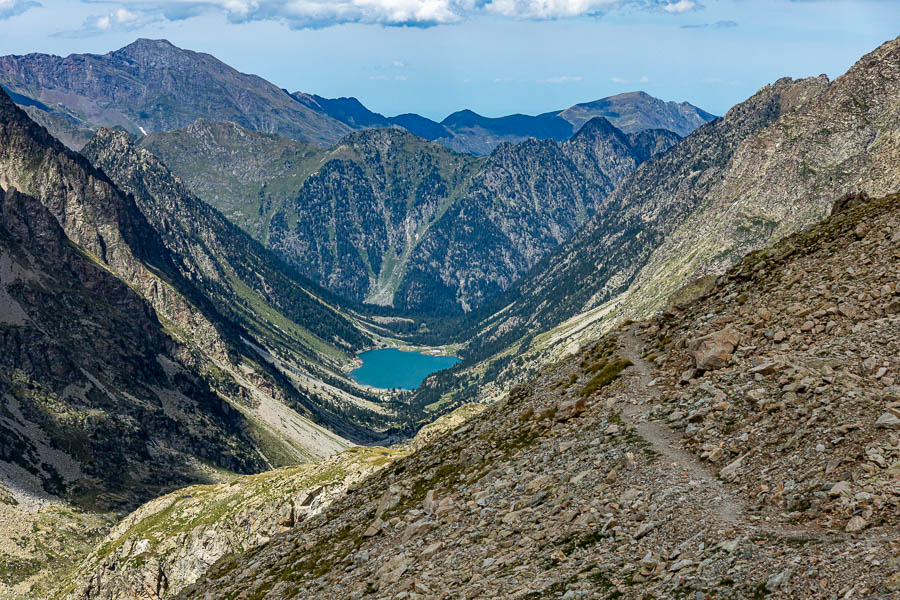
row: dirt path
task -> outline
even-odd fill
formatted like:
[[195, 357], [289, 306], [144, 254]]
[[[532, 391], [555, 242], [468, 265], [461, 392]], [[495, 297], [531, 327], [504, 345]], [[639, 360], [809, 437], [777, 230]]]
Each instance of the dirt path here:
[[623, 357], [631, 361], [637, 376], [633, 378], [633, 387], [628, 396], [628, 402], [621, 406], [623, 419], [634, 427], [638, 435], [651, 445], [653, 450], [666, 459], [672, 468], [672, 482], [689, 477], [705, 489], [705, 498], [697, 498], [706, 502], [715, 519], [751, 533], [795, 539], [818, 540], [853, 539], [881, 543], [896, 541], [899, 537], [875, 530], [868, 531], [851, 535], [839, 530], [798, 527], [782, 524], [754, 522], [747, 517], [744, 504], [699, 458], [681, 446], [681, 436], [662, 421], [648, 419], [648, 413], [654, 399], [661, 394], [661, 390], [651, 385], [653, 378], [653, 366], [642, 357], [643, 343], [631, 328], [619, 336]]
[[708, 489], [711, 494], [719, 500], [711, 505], [712, 514], [719, 520], [734, 525], [741, 524], [744, 509], [742, 503], [735, 499], [730, 491], [697, 457], [680, 446], [680, 435], [670, 429], [664, 422], [647, 420], [647, 413], [653, 399], [660, 395], [660, 391], [650, 385], [653, 378], [651, 365], [642, 358], [642, 342], [634, 335], [634, 331], [630, 329], [618, 339], [623, 345], [622, 355], [632, 362], [638, 375], [634, 384], [634, 388], [629, 396], [631, 402], [622, 407], [622, 414], [625, 420], [634, 427], [639, 436], [651, 444], [652, 448], [669, 462], [672, 467], [679, 470]]

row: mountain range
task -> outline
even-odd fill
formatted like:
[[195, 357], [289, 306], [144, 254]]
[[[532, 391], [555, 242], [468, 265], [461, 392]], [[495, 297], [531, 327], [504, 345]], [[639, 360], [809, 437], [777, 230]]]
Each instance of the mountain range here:
[[412, 113], [389, 118], [366, 109], [356, 98], [329, 99], [301, 92], [290, 93], [254, 75], [242, 74], [210, 55], [177, 48], [168, 41], [142, 39], [106, 55], [78, 54], [62, 57], [40, 54], [0, 56], [0, 85], [35, 119], [76, 150], [81, 147], [93, 129], [119, 126], [137, 135], [184, 128], [200, 118], [218, 122], [230, 121], [257, 132], [275, 134], [320, 145], [331, 145], [351, 131], [369, 128], [401, 127], [416, 135], [463, 152], [487, 155], [502, 141], [515, 143], [531, 137], [562, 141], [572, 136], [589, 119], [602, 115], [628, 134], [644, 129], [667, 129], [683, 136], [714, 117], [689, 103], [664, 102], [641, 92], [627, 93], [537, 116], [517, 115], [488, 119], [468, 110], [458, 111], [439, 123]]
[[[403, 128], [354, 101], [288, 93], [206, 56], [144, 39], [109, 55], [1, 57], [0, 170], [0, 595], [44, 598], [427, 597], [447, 590], [464, 597], [763, 597], [771, 594], [888, 597], [900, 589], [895, 556], [899, 412], [900, 240], [900, 37], [878, 47], [838, 78], [779, 79], [718, 118], [638, 94], [579, 106], [547, 116], [486, 119], [464, 111], [439, 124], [406, 114]], [[412, 393], [368, 388], [346, 376], [360, 351], [384, 346], [453, 350], [463, 361], [430, 376]]]
[[304, 143], [245, 130], [236, 125], [198, 121], [185, 129], [146, 136], [138, 143], [161, 159], [198, 194], [311, 279], [348, 300], [392, 306], [400, 311], [434, 315], [470, 310], [504, 290], [586, 221], [619, 180], [644, 160], [673, 146], [681, 138], [666, 130], [648, 130], [626, 135], [599, 116], [589, 122], [569, 141], [536, 140], [500, 145], [485, 159], [457, 153], [398, 129], [370, 129], [353, 133], [331, 148], [319, 150]]

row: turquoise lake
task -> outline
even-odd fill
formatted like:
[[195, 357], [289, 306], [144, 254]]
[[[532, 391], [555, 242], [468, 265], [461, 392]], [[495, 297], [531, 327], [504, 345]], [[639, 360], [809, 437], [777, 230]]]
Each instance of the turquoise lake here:
[[351, 377], [356, 381], [362, 384], [385, 389], [398, 388], [408, 390], [416, 389], [427, 376], [437, 371], [451, 367], [458, 363], [460, 359], [450, 356], [434, 356], [416, 352], [402, 351], [395, 348], [369, 350], [360, 354], [359, 358], [363, 361], [363, 365], [350, 373]]

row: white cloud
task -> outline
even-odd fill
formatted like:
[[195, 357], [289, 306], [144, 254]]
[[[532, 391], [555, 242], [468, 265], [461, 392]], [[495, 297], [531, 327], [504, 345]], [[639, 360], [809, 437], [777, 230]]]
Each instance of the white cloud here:
[[159, 17], [143, 12], [129, 10], [125, 8], [118, 8], [105, 14], [88, 17], [78, 29], [59, 32], [55, 36], [74, 38], [91, 36], [113, 31], [130, 31], [159, 20]]
[[649, 82], [649, 78], [645, 75], [638, 80], [642, 83], [646, 83]]
[[528, 19], [554, 19], [575, 17], [586, 15], [599, 14], [627, 3], [620, 0], [490, 0], [484, 7], [487, 13], [509, 17]]
[[673, 2], [663, 5], [662, 8], [667, 12], [674, 14], [678, 14], [688, 12], [699, 8], [698, 3], [693, 0], [678, 0], [677, 2]]
[[39, 2], [31, 0], [0, 0], [0, 19], [5, 19], [22, 14], [31, 8], [41, 7], [42, 6]]
[[404, 62], [398, 60], [394, 60], [393, 62], [392, 60], [392, 66], [396, 68], [403, 68], [406, 66]]
[[566, 75], [564, 76], [559, 76], [541, 80], [538, 80], [538, 83], [554, 84], [558, 84], [579, 82], [583, 80], [583, 76], [572, 76]]
[[627, 80], [619, 77], [613, 77], [609, 80], [615, 83], [620, 84], [624, 84], [629, 82]]
[[[347, 23], [379, 24], [386, 26], [411, 26], [424, 27], [456, 23], [477, 15], [489, 15], [507, 18], [537, 20], [558, 19], [601, 15], [611, 10], [622, 8], [633, 8], [641, 10], [663, 10], [670, 13], [680, 13], [702, 7], [697, 0], [343, 0], [81, 0], [89, 4], [113, 4], [138, 14], [145, 23], [163, 20], [182, 20], [206, 13], [221, 13], [232, 23], [242, 23], [254, 21], [279, 21], [294, 29], [318, 28]], [[101, 21], [108, 18], [112, 29], [117, 21], [109, 14], [92, 17], [94, 25], [102, 25]], [[0, 8], [6, 3], [21, 3], [26, 0], [0, 0]], [[90, 24], [86, 23], [83, 29], [87, 30]]]

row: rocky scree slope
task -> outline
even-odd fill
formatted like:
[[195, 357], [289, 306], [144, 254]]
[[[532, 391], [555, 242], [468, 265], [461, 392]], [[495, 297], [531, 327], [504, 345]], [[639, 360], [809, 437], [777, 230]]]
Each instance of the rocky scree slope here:
[[773, 598], [890, 597], [900, 591], [897, 462], [900, 458], [896, 393], [898, 328], [897, 241], [900, 231], [900, 196], [842, 206], [832, 218], [764, 252], [751, 254], [718, 280], [704, 298], [683, 298], [681, 306], [647, 323], [625, 326], [551, 367], [464, 426], [372, 476], [305, 525], [233, 560], [222, 560], [181, 598], [397, 597], [616, 598], [674, 597]]
[[279, 392], [279, 398], [295, 410], [346, 436], [358, 439], [368, 439], [378, 435], [358, 423], [361, 413], [366, 422], [385, 429], [397, 420], [386, 410], [367, 409], [369, 394], [346, 380], [341, 371], [356, 351], [373, 342], [351, 319], [335, 309], [341, 303], [290, 268], [217, 211], [194, 196], [148, 151], [136, 148], [127, 132], [101, 130], [82, 152], [112, 178], [120, 188], [133, 195], [138, 206], [168, 247], [179, 259], [177, 265], [184, 276], [195, 284], [223, 315], [240, 326], [252, 337], [254, 344], [266, 348], [258, 360], [271, 361], [275, 358], [280, 369], [293, 385]]
[[[250, 132], [227, 124], [196, 123], [186, 130], [149, 136], [140, 144], [170, 164], [192, 189], [315, 281], [351, 300], [391, 305], [403, 311], [442, 313], [470, 309], [503, 290], [556, 245], [570, 236], [594, 211], [598, 203], [622, 177], [652, 155], [663, 152], [679, 140], [675, 133], [654, 130], [625, 135], [601, 118], [587, 124], [570, 142], [530, 141], [515, 146], [504, 144], [485, 160], [457, 154], [398, 130], [369, 130], [352, 134], [331, 149], [313, 154], [302, 144]], [[240, 168], [244, 156], [252, 167], [248, 172]]]
[[135, 134], [176, 129], [186, 126], [201, 117], [219, 121], [233, 121], [252, 129], [322, 144], [332, 143], [353, 129], [340, 121], [298, 102], [285, 91], [257, 76], [240, 73], [210, 55], [177, 48], [166, 40], [139, 39], [123, 48], [103, 55], [77, 54], [61, 57], [42, 54], [0, 56], [0, 81], [6, 89], [37, 101], [49, 110], [41, 111], [57, 122], [73, 121], [85, 129], [120, 126]]
[[236, 478], [226, 483], [186, 488], [149, 502], [121, 521], [59, 588], [52, 596], [83, 599], [150, 600], [173, 597], [196, 580], [221, 557], [238, 555], [294, 528], [301, 528], [307, 520], [321, 512], [332, 502], [360, 484], [366, 477], [454, 429], [485, 409], [483, 405], [467, 405], [431, 423], [405, 444], [388, 448], [376, 446], [356, 446], [320, 462], [288, 467], [256, 475]]

